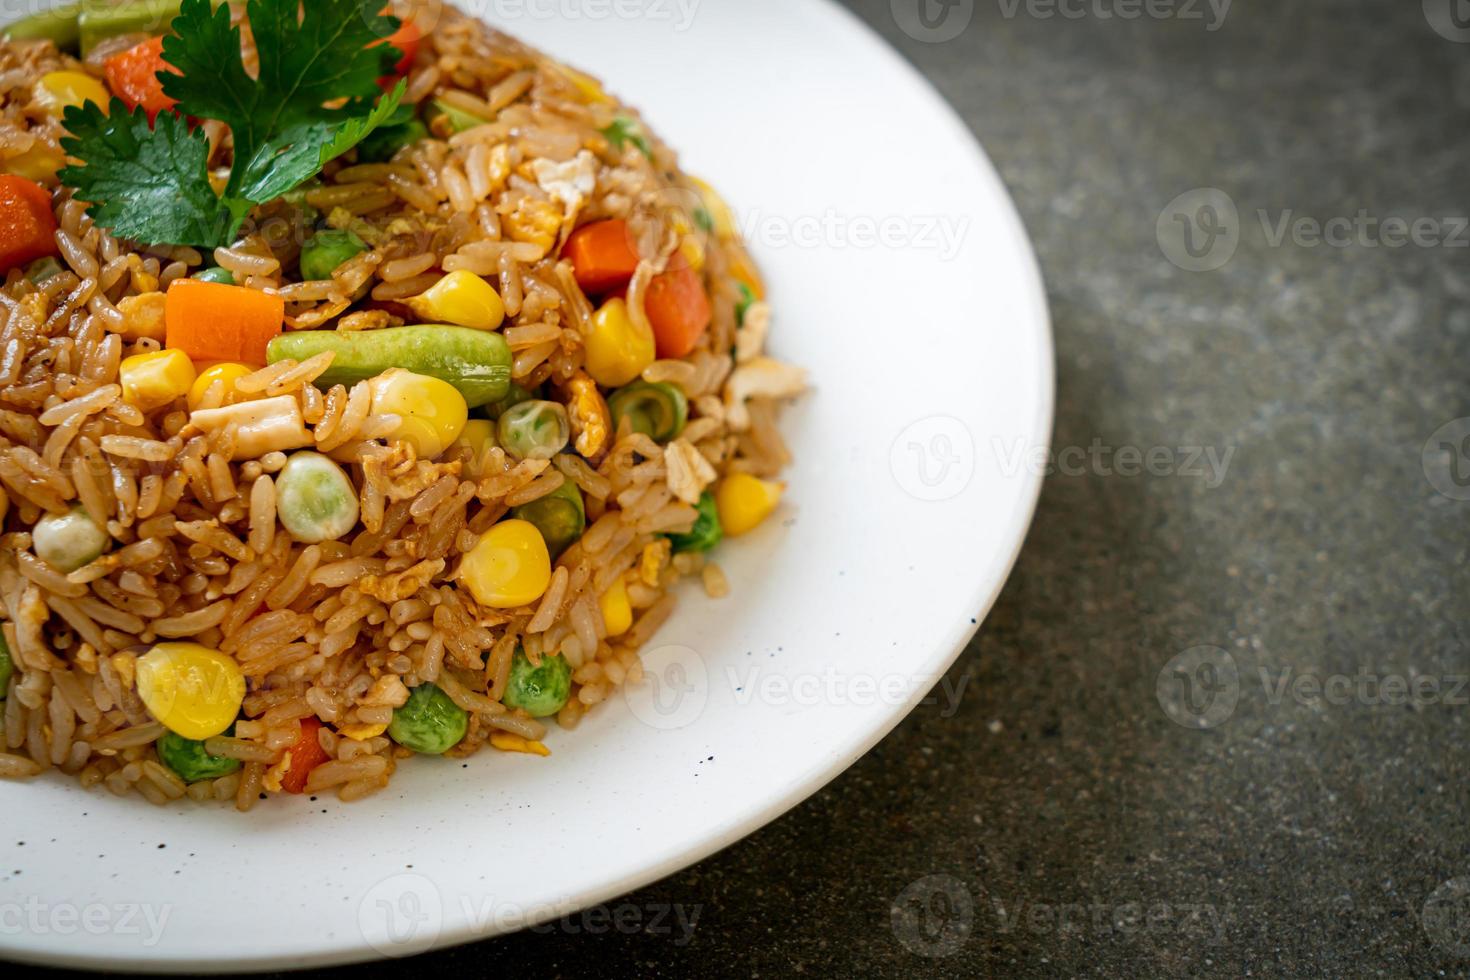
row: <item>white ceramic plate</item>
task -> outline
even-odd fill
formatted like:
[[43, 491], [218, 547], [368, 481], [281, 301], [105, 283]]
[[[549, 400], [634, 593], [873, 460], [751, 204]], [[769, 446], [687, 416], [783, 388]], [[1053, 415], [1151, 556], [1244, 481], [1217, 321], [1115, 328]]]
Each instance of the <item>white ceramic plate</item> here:
[[[515, 930], [627, 892], [682, 868], [760, 828], [838, 775], [904, 718], [963, 648], [999, 592], [1025, 534], [1041, 479], [1025, 451], [1048, 445], [1053, 378], [1046, 302], [1026, 236], [999, 179], [962, 124], [912, 69], [845, 11], [823, 0], [633, 0], [627, 4], [480, 1], [493, 23], [605, 79], [735, 205], [772, 287], [774, 353], [810, 368], [814, 389], [784, 420], [797, 459], [780, 519], [718, 551], [735, 592], [715, 602], [693, 589], [647, 653], [651, 683], [591, 714], [577, 732], [551, 735], [551, 759], [484, 753], [468, 763], [418, 759], [402, 767], [388, 791], [355, 805], [278, 799], [248, 814], [191, 804], [163, 810], [51, 777], [0, 785], [0, 955], [32, 961], [112, 969], [190, 971], [292, 968], [411, 953]], [[593, 15], [632, 8], [639, 17]]]

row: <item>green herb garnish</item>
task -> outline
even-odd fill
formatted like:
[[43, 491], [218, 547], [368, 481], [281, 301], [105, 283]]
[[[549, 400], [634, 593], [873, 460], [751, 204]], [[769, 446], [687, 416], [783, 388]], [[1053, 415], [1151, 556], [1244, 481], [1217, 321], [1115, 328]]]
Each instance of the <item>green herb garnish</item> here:
[[617, 150], [621, 151], [627, 143], [631, 143], [651, 161], [654, 157], [652, 147], [636, 121], [630, 118], [618, 116], [611, 124], [600, 131]]
[[[382, 40], [398, 29], [397, 19], [380, 15], [383, 0], [249, 0], [247, 13], [258, 53], [259, 73], [254, 79], [244, 69], [239, 28], [231, 25], [228, 7], [212, 10], [209, 0], [184, 0], [163, 47], [164, 60], [179, 72], [160, 72], [164, 93], [179, 102], [177, 114], [163, 113], [151, 128], [142, 109], [131, 112], [116, 98], [107, 114], [93, 104], [66, 109], [63, 150], [86, 163], [61, 170], [60, 179], [93, 205], [88, 213], [118, 236], [148, 243], [216, 247], [234, 241], [251, 209], [296, 189], [395, 115], [406, 85], [402, 82], [381, 98], [377, 79], [391, 74], [402, 53]], [[207, 173], [208, 142], [200, 128], [191, 128], [185, 117], [219, 120], [230, 126], [234, 148], [233, 167], [223, 193], [216, 193]]]

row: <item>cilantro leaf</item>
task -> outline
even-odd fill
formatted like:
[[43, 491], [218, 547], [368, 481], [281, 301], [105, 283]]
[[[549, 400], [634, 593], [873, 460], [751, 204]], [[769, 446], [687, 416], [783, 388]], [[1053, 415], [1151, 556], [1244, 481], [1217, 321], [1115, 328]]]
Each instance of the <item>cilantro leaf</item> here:
[[378, 127], [396, 116], [407, 83], [400, 81], [367, 116], [348, 118], [338, 123], [297, 123], [260, 148], [254, 159], [246, 161], [238, 193], [252, 202], [263, 203], [288, 192], [320, 172], [325, 164], [353, 148]]
[[[178, 101], [181, 113], [221, 120], [230, 126], [237, 155], [258, 178], [259, 162], [290, 144], [283, 137], [288, 133], [305, 134], [302, 124], [336, 122], [360, 113], [360, 102], [378, 94], [377, 79], [390, 73], [400, 53], [390, 45], [379, 43], [397, 28], [397, 20], [379, 15], [382, 0], [313, 0], [303, 5], [297, 0], [249, 0], [247, 11], [258, 56], [258, 77], [252, 81], [244, 70], [239, 29], [230, 26], [228, 9], [211, 10], [210, 0], [184, 0], [173, 28], [177, 35], [164, 39], [164, 58], [183, 74], [161, 76], [165, 93]], [[236, 193], [250, 177], [237, 166], [226, 193]], [[327, 109], [326, 103], [352, 99], [344, 108]]]
[[216, 239], [235, 222], [235, 213], [225, 208], [211, 186], [207, 174], [208, 142], [202, 132], [190, 130], [184, 119], [169, 113], [160, 114], [153, 129], [142, 107], [130, 112], [121, 100], [114, 98], [107, 113], [93, 103], [66, 108], [64, 122], [69, 134], [60, 141], [66, 154], [86, 160], [86, 166], [69, 166], [58, 173], [61, 180], [76, 190], [79, 199], [95, 202], [89, 213], [117, 236], [150, 243], [192, 244]]
[[[228, 7], [215, 8], [210, 0], [183, 0], [163, 45], [163, 59], [176, 70], [158, 74], [165, 93], [178, 102], [178, 113], [162, 113], [151, 130], [142, 111], [130, 115], [116, 99], [109, 118], [93, 105], [66, 113], [69, 136], [62, 147], [85, 164], [62, 170], [61, 179], [92, 205], [89, 214], [119, 235], [147, 242], [213, 247], [233, 242], [252, 207], [292, 191], [398, 114], [405, 83], [380, 98], [378, 79], [391, 74], [402, 53], [384, 40], [398, 28], [399, 20], [380, 14], [384, 0], [249, 0], [246, 9], [260, 67], [253, 78], [243, 62], [241, 29], [231, 24]], [[215, 193], [208, 174], [209, 141], [184, 118], [215, 119], [230, 126], [235, 161], [223, 193]]]
[[631, 142], [650, 162], [655, 158], [651, 145], [636, 121], [627, 117], [618, 116], [611, 124], [600, 131], [617, 150], [621, 151], [627, 143]]

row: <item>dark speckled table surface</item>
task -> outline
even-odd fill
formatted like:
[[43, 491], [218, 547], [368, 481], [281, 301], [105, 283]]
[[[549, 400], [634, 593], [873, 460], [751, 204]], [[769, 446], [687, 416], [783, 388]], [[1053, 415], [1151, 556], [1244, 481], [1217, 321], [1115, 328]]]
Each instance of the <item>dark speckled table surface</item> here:
[[[1058, 355], [1057, 473], [1047, 481], [1027, 546], [1000, 601], [946, 681], [962, 695], [921, 708], [849, 771], [794, 811], [724, 853], [609, 906], [527, 934], [363, 971], [443, 977], [765, 976], [1230, 977], [1463, 976], [1470, 967], [1470, 611], [1466, 557], [1470, 539], [1470, 239], [1465, 162], [1470, 152], [1470, 37], [1445, 0], [1290, 0], [1235, 5], [1214, 0], [923, 0], [950, 40], [917, 41], [899, 26], [918, 0], [847, 0], [856, 13], [916, 64], [963, 116], [1005, 178], [1033, 238], [1048, 285]], [[1126, 448], [1166, 449], [1134, 476]]]

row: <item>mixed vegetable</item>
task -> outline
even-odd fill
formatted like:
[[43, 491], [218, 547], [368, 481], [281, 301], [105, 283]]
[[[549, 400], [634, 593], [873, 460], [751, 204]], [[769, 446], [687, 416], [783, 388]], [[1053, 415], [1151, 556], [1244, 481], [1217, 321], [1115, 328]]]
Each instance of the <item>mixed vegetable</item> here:
[[[542, 383], [511, 381], [517, 362], [504, 333], [508, 305], [522, 305], [493, 275], [432, 267], [433, 285], [391, 303], [373, 304], [359, 290], [349, 305], [376, 318], [368, 329], [288, 329], [287, 299], [246, 274], [211, 265], [127, 302], [121, 334], [134, 346], [118, 365], [119, 399], [137, 417], [176, 418], [168, 431], [229, 432], [239, 460], [279, 454], [269, 473], [275, 516], [295, 541], [305, 544], [349, 543], [363, 513], [356, 446], [318, 450], [298, 399], [246, 381], [267, 365], [329, 360], [313, 383], [322, 392], [364, 383], [374, 438], [411, 447], [414, 460], [454, 462], [476, 479], [489, 459], [526, 464], [575, 456], [596, 468], [620, 435], [637, 434], [668, 451], [708, 408], [650, 370], [656, 361], [686, 358], [705, 342], [714, 316], [701, 247], [692, 237], [658, 263], [642, 252], [628, 221], [613, 218], [573, 222], [559, 252], [591, 305], [582, 319], [582, 368]], [[469, 131], [492, 121], [442, 98], [404, 104], [405, 84], [422, 40], [417, 26], [385, 14], [382, 0], [250, 0], [244, 25], [219, 0], [126, 0], [115, 4], [77, 3], [9, 25], [9, 39], [47, 39], [65, 52], [86, 55], [103, 45], [128, 45], [94, 64], [45, 73], [34, 83], [35, 105], [64, 123], [63, 156], [45, 148], [10, 158], [0, 179], [0, 269], [19, 269], [38, 286], [64, 273], [52, 189], [64, 185], [114, 237], [156, 245], [229, 250], [262, 206], [286, 204], [307, 234], [287, 259], [302, 283], [328, 282], [373, 255], [379, 236], [325, 218], [307, 203], [329, 162], [384, 163], [423, 140]], [[236, 658], [199, 641], [157, 641], [135, 660], [137, 697], [166, 731], [156, 744], [159, 761], [186, 783], [220, 779], [242, 768], [231, 751], [248, 685]], [[487, 610], [526, 610], [548, 594], [555, 565], [607, 506], [567, 478], [548, 493], [498, 512], [495, 522], [477, 526], [452, 578]], [[374, 725], [332, 728], [310, 714], [290, 745], [279, 745], [271, 773], [284, 792], [303, 793], [337, 738], [382, 735], [416, 754], [444, 754], [466, 739], [471, 716], [437, 684], [421, 682]], [[708, 552], [726, 535], [747, 534], [777, 509], [783, 487], [736, 472], [700, 491], [692, 527], [656, 540], [661, 555]], [[113, 535], [80, 505], [36, 519], [29, 542], [37, 558], [64, 575], [84, 569], [114, 547]], [[562, 654], [531, 657], [517, 647], [504, 682], [503, 704], [524, 719], [557, 715], [573, 696], [573, 666]], [[625, 635], [647, 601], [634, 571], [613, 579], [596, 603], [608, 639]], [[655, 159], [654, 145], [635, 119], [619, 116], [600, 135], [626, 159]], [[713, 191], [700, 184], [703, 203], [688, 218], [701, 235], [733, 235], [732, 217]], [[740, 297], [722, 299], [742, 325], [762, 294], [754, 269], [738, 269]], [[209, 121], [229, 129], [231, 163], [214, 169]], [[501, 731], [490, 742], [508, 750], [546, 754], [541, 743]], [[0, 699], [5, 697], [14, 667], [0, 633]], [[605, 100], [595, 82], [566, 69], [574, 84]], [[257, 57], [246, 67], [241, 30], [248, 30]], [[156, 34], [135, 44], [124, 35]]]

